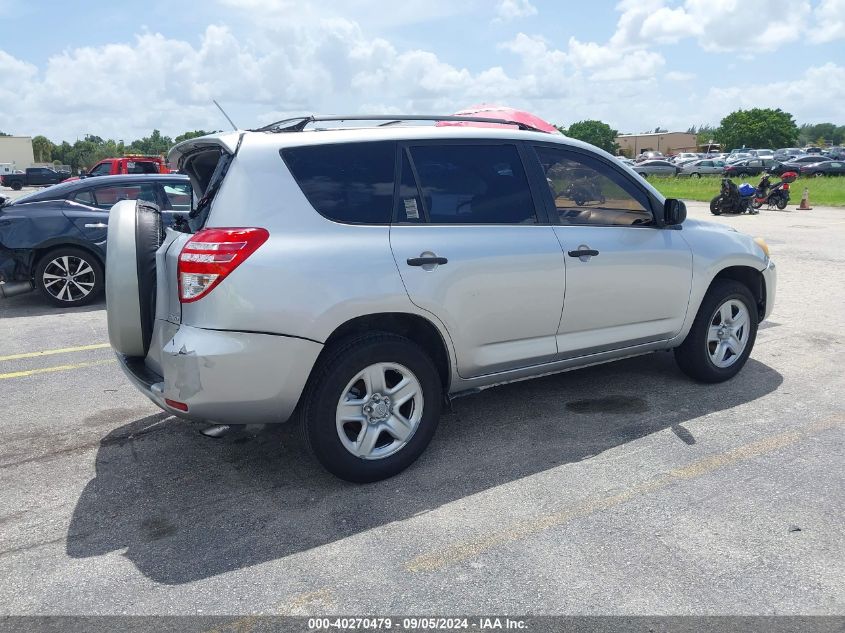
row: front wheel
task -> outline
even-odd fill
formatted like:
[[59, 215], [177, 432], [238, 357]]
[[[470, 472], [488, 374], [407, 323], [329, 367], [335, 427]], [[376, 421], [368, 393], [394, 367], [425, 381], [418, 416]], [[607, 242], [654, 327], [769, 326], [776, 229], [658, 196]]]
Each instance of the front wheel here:
[[696, 172], [691, 174], [691, 177], [696, 178], [701, 178], [701, 174]]
[[407, 338], [387, 333], [372, 333], [353, 338], [339, 344], [321, 360], [310, 380], [302, 416], [303, 433], [309, 449], [326, 469], [341, 479], [359, 483], [378, 481], [398, 474], [414, 462], [429, 444], [439, 422], [442, 393], [440, 376], [429, 356], [418, 346]]
[[756, 199], [751, 202], [751, 207], [754, 209], [759, 209], [762, 207], [763, 203], [762, 199]]
[[814, 177], [818, 178], [819, 177], [823, 177], [826, 175], [822, 172], [816, 172], [814, 175]]
[[86, 305], [98, 297], [103, 290], [104, 282], [103, 268], [96, 256], [89, 252], [78, 248], [67, 247], [53, 250], [41, 258], [35, 268], [35, 283], [42, 295], [55, 305], [62, 307], [72, 307]]
[[721, 382], [730, 379], [740, 371], [748, 359], [756, 339], [758, 320], [756, 303], [749, 289], [737, 281], [725, 279], [715, 281], [704, 297], [690, 331], [682, 344], [674, 350], [675, 359], [682, 371], [696, 380], [709, 383]]

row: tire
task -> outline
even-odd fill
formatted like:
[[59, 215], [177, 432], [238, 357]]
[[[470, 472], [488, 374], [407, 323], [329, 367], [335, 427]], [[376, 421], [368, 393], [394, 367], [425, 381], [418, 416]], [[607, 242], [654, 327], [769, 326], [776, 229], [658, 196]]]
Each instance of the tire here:
[[822, 172], [816, 172], [816, 173], [812, 175], [817, 178], [819, 177], [823, 177], [826, 175]]
[[788, 203], [788, 199], [784, 197], [780, 196], [782, 197], [778, 197], [776, 204], [777, 208], [781, 210], [785, 209]]
[[43, 296], [52, 304], [59, 307], [75, 307], [89, 304], [100, 296], [104, 287], [104, 274], [103, 267], [98, 257], [89, 251], [74, 247], [60, 247], [45, 254], [35, 266], [34, 279], [36, 286]]
[[[439, 421], [442, 396], [442, 386], [440, 377], [430, 357], [418, 346], [407, 338], [388, 333], [375, 332], [340, 341], [321, 361], [312, 374], [306, 391], [301, 419], [303, 435], [308, 448], [325, 469], [340, 478], [355, 483], [368, 483], [392, 477], [409, 467], [430, 443]], [[416, 387], [418, 394], [399, 408], [381, 409], [383, 416], [368, 424], [365, 415], [377, 415], [376, 411], [366, 414], [363, 409], [368, 406], [375, 409], [385, 402], [377, 396], [394, 395], [393, 390], [405, 383], [409, 389]], [[341, 401], [355, 395], [362, 403], [350, 406], [350, 416], [362, 416], [362, 421], [342, 420]], [[357, 378], [364, 373], [384, 377], [385, 390], [373, 389]], [[397, 410], [408, 424], [396, 426], [395, 414]], [[388, 423], [404, 431], [396, 435], [390, 433]], [[402, 382], [392, 384], [401, 375]], [[370, 385], [377, 381], [370, 378]]]
[[19, 181], [14, 181], [10, 186], [13, 190], [17, 191], [21, 190], [23, 186], [21, 182]]
[[[749, 289], [739, 282], [725, 279], [714, 282], [703, 299], [689, 333], [681, 345], [674, 350], [675, 359], [681, 370], [693, 379], [706, 383], [716, 383], [728, 380], [737, 374], [747, 361], [756, 339], [758, 324], [758, 316], [756, 303]], [[730, 336], [730, 320], [725, 321], [722, 310], [725, 305], [733, 317], [739, 320], [741, 315], [740, 306], [744, 306], [746, 318], [744, 325], [740, 326]], [[723, 332], [724, 340], [719, 333], [722, 323], [728, 323], [728, 329]]]
[[695, 173], [690, 174], [691, 177], [696, 178], [701, 178], [701, 174], [697, 172], [693, 172]]
[[756, 201], [752, 201], [751, 206], [754, 209], [760, 209], [762, 206], [763, 202], [761, 201], [759, 202], [755, 200]]
[[149, 348], [155, 318], [156, 300], [156, 266], [155, 255], [163, 239], [161, 215], [157, 206], [146, 202], [121, 201], [112, 208], [109, 215], [106, 282], [107, 315], [110, 342], [115, 350], [127, 356], [134, 357], [145, 356]]
[[713, 215], [721, 215], [722, 212], [721, 207], [721, 196], [715, 196], [710, 202], [710, 210]]

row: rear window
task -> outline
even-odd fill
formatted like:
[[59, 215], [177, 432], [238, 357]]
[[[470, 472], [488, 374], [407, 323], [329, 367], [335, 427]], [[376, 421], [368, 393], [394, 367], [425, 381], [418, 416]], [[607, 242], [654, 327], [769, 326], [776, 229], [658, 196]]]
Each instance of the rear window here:
[[389, 224], [393, 201], [396, 142], [371, 142], [307, 146], [283, 149], [281, 154], [297, 183], [313, 207], [323, 216], [337, 222], [356, 224]]

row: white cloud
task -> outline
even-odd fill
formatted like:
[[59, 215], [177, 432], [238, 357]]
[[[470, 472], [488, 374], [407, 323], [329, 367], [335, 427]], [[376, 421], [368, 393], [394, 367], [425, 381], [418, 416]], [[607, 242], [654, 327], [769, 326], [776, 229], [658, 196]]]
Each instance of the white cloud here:
[[496, 10], [497, 21], [508, 21], [520, 18], [528, 17], [537, 14], [537, 8], [528, 0], [499, 0]]
[[[696, 39], [700, 47], [707, 51], [717, 52], [742, 51], [754, 53], [772, 51], [797, 40], [806, 32], [813, 9], [809, 0], [685, 0], [681, 6], [669, 6], [665, 0], [626, 0], [618, 5], [621, 14], [611, 43], [621, 47], [674, 43], [690, 38]], [[824, 0], [815, 11], [818, 16], [824, 11], [835, 14], [843, 0]]]
[[697, 76], [693, 73], [678, 71], [669, 71], [664, 76], [666, 80], [679, 82], [686, 81], [692, 81]]
[[[670, 8], [663, 0], [625, 0], [619, 4], [620, 17], [614, 35], [606, 43], [570, 38], [559, 42], [520, 32], [491, 51], [491, 62], [471, 67], [459, 57], [450, 59], [422, 45], [406, 45], [390, 35], [365, 31], [360, 22], [344, 16], [340, 0], [319, 6], [284, 0], [224, 0], [229, 8], [251, 8], [225, 26], [212, 24], [190, 42], [147, 31], [108, 45], [68, 49], [49, 58], [40, 68], [0, 50], [0, 101], [3, 105], [2, 130], [22, 134], [44, 133], [58, 141], [90, 133], [129, 141], [157, 128], [170, 135], [197, 128], [216, 129], [226, 125], [209, 100], [217, 97], [239, 125], [250, 127], [304, 112], [449, 112], [481, 102], [501, 103], [533, 111], [555, 123], [568, 124], [579, 119], [600, 118], [619, 129], [638, 130], [658, 126], [687, 128], [691, 123], [716, 122], [729, 111], [762, 103], [794, 112], [799, 119], [837, 118], [845, 79], [841, 65], [829, 64], [810, 69], [795, 81], [786, 78], [773, 85], [746, 87], [741, 77], [725, 79], [726, 87], [712, 90], [689, 84], [696, 76], [679, 68], [666, 72], [666, 59], [648, 43], [674, 37], [705, 37], [689, 20], [704, 0], [689, 0], [681, 7]], [[374, 11], [374, 0], [349, 0], [350, 4]], [[835, 13], [840, 0], [828, 0], [817, 9]], [[431, 0], [434, 11], [448, 12], [447, 3]], [[838, 37], [834, 18], [827, 37]], [[666, 22], [652, 19], [659, 13]], [[711, 0], [728, 6], [728, 0]]]
[[820, 42], [828, 42], [840, 39], [845, 39], [845, 0], [822, 0], [815, 12], [816, 20], [816, 24], [811, 37], [816, 39]]

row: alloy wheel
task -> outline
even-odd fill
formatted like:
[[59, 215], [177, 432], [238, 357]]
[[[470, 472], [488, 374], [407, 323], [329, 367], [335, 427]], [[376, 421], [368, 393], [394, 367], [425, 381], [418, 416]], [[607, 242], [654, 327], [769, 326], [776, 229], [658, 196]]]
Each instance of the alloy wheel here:
[[727, 368], [734, 364], [741, 356], [747, 345], [750, 332], [750, 315], [748, 309], [742, 301], [735, 299], [729, 299], [719, 306], [711, 318], [708, 330], [707, 345], [711, 362], [718, 368]]
[[423, 391], [419, 380], [408, 368], [396, 363], [375, 363], [360, 371], [347, 385], [340, 397], [336, 411], [336, 430], [345, 449], [357, 457], [370, 460], [382, 459], [394, 454], [408, 444], [420, 423], [423, 413]]
[[96, 281], [95, 271], [88, 261], [80, 257], [69, 255], [53, 258], [46, 266], [42, 275], [42, 283], [45, 290], [53, 297], [60, 301], [72, 303], [85, 299], [94, 289]]

